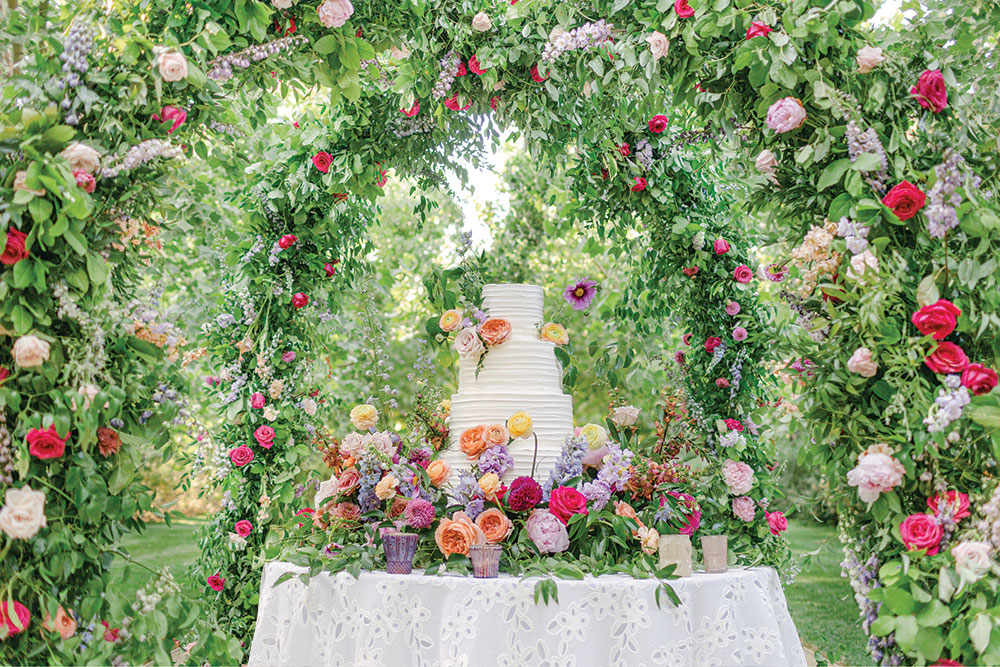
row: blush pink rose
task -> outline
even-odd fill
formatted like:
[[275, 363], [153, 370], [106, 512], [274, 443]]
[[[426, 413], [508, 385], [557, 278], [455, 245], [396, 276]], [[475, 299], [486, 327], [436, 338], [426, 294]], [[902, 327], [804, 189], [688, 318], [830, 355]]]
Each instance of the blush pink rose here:
[[259, 392], [254, 392], [251, 397], [251, 409], [263, 409], [265, 405], [266, 401], [265, 396]]
[[755, 518], [756, 507], [753, 499], [747, 496], [741, 496], [734, 499], [732, 503], [732, 509], [735, 516], [745, 522], [752, 522]]
[[926, 549], [927, 555], [933, 555], [938, 552], [943, 532], [941, 527], [932, 515], [925, 514], [911, 514], [899, 525], [901, 537], [908, 550], [915, 550]]
[[880, 493], [886, 493], [902, 483], [905, 469], [901, 463], [888, 455], [880, 453], [867, 453], [862, 456], [857, 466], [846, 473], [849, 486], [857, 486], [861, 500], [867, 503], [874, 503], [878, 498]]
[[797, 129], [803, 125], [807, 116], [806, 112], [800, 100], [793, 97], [785, 97], [772, 104], [767, 112], [766, 125], [777, 133], [785, 133]]
[[586, 502], [586, 498], [581, 492], [574, 488], [562, 486], [555, 489], [551, 492], [549, 504], [549, 512], [560, 520], [564, 525], [568, 524], [570, 517], [574, 514], [587, 514]]
[[752, 468], [745, 463], [727, 459], [722, 466], [722, 477], [728, 488], [730, 494], [736, 496], [743, 495], [750, 491], [754, 483], [754, 472]]
[[357, 468], [352, 467], [344, 470], [337, 479], [337, 493], [343, 495], [348, 495], [357, 489], [360, 484], [360, 473]]
[[318, 13], [321, 21], [326, 28], [334, 28], [343, 26], [346, 22], [354, 13], [354, 8], [350, 0], [326, 0], [318, 7]]

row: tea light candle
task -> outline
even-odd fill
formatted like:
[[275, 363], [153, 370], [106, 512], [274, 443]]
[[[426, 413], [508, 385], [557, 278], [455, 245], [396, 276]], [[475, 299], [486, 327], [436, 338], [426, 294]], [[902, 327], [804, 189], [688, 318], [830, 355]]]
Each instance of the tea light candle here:
[[709, 573], [722, 573], [727, 571], [728, 549], [728, 539], [726, 535], [708, 535], [701, 537], [701, 541], [703, 553], [703, 559], [705, 571]]
[[692, 547], [690, 537], [686, 535], [661, 535], [659, 539], [659, 567], [662, 568], [672, 564], [677, 564], [674, 574], [682, 577], [692, 575]]

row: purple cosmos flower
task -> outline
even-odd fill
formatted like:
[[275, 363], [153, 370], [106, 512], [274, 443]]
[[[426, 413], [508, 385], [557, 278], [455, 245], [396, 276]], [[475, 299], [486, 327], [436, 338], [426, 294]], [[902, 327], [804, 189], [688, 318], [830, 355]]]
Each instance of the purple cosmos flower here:
[[563, 294], [564, 298], [571, 306], [575, 310], [583, 311], [588, 309], [596, 295], [597, 289], [597, 283], [589, 278], [585, 278], [570, 285], [565, 288]]

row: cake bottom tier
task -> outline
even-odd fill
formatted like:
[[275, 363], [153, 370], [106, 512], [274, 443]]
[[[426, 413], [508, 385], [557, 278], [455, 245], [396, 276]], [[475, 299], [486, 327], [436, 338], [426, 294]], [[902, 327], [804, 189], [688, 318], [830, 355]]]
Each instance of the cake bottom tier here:
[[543, 484], [558, 458], [566, 439], [573, 432], [573, 419], [572, 398], [564, 394], [534, 394], [527, 392], [481, 394], [471, 395], [460, 392], [451, 397], [449, 449], [441, 455], [456, 471], [469, 470], [474, 465], [459, 448], [459, 438], [465, 430], [479, 425], [504, 424], [510, 416], [519, 411], [525, 412], [532, 417], [534, 433], [538, 435], [538, 447], [536, 456], [534, 438], [514, 440], [507, 448], [514, 460], [514, 466], [502, 479], [508, 483], [516, 477], [531, 475], [533, 455], [536, 457], [534, 478]]

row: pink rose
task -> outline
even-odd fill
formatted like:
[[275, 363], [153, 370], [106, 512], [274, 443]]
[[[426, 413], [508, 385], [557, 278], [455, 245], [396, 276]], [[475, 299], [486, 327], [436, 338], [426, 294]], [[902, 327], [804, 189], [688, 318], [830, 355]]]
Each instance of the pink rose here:
[[744, 327], [738, 326], [732, 330], [732, 336], [733, 340], [738, 342], [746, 339], [748, 335], [747, 331]]
[[81, 188], [88, 193], [93, 193], [96, 187], [96, 182], [95, 177], [83, 170], [78, 170], [73, 172], [73, 173], [77, 186]]
[[648, 123], [648, 127], [651, 132], [659, 134], [665, 130], [668, 124], [668, 119], [665, 115], [657, 114], [650, 119]]
[[335, 276], [336, 272], [336, 267], [331, 263], [328, 262], [324, 264], [324, 269], [326, 276], [331, 278]]
[[722, 477], [728, 488], [729, 493], [736, 496], [743, 495], [750, 491], [754, 483], [754, 472], [752, 468], [745, 463], [727, 459], [722, 466]]
[[[27, 630], [30, 624], [31, 617], [30, 612], [26, 606], [19, 602], [13, 601], [12, 606], [7, 600], [3, 600], [0, 604], [0, 625], [5, 626], [9, 637]], [[13, 616], [17, 617], [19, 627], [15, 623]]]
[[767, 112], [766, 125], [777, 133], [785, 133], [796, 129], [802, 126], [806, 120], [807, 114], [799, 99], [792, 97], [785, 97], [772, 104]]
[[292, 300], [292, 304], [295, 309], [299, 309], [305, 307], [309, 302], [309, 297], [305, 293], [299, 292], [293, 295]]
[[214, 591], [218, 592], [223, 590], [225, 583], [225, 579], [221, 578], [218, 572], [217, 573], [208, 577], [206, 581], [209, 587]]
[[587, 514], [586, 502], [586, 498], [579, 490], [569, 487], [562, 486], [552, 490], [550, 495], [549, 508], [549, 512], [556, 517], [565, 525], [573, 514]]
[[733, 316], [737, 315], [741, 309], [739, 302], [731, 301], [725, 306], [725, 311], [728, 315]]
[[729, 430], [734, 431], [742, 432], [744, 429], [744, 427], [740, 421], [735, 419], [730, 418], [725, 420], [724, 419], [724, 423]]
[[688, 18], [693, 16], [695, 12], [688, 3], [688, 0], [675, 0], [674, 5], [674, 10], [678, 17], [683, 18]]
[[647, 182], [645, 178], [637, 175], [634, 179], [634, 185], [631, 186], [631, 191], [638, 192], [644, 190], [647, 186]]
[[354, 13], [354, 8], [350, 0], [326, 0], [318, 7], [318, 13], [321, 21], [326, 28], [334, 28], [343, 26], [346, 22]]
[[730, 249], [730, 244], [724, 238], [719, 238], [714, 241], [713, 246], [714, 252], [718, 255], [722, 255], [728, 253]]
[[890, 456], [880, 453], [867, 453], [862, 455], [857, 466], [846, 473], [849, 486], [857, 486], [860, 499], [867, 503], [874, 503], [878, 498], [880, 493], [886, 493], [902, 483], [905, 469], [902, 464]]
[[361, 514], [361, 511], [359, 506], [353, 503], [345, 502], [341, 502], [334, 506], [331, 512], [334, 516], [341, 519], [355, 521], [359, 519]]
[[916, 98], [921, 107], [928, 109], [936, 114], [944, 110], [948, 105], [947, 91], [943, 76], [939, 70], [925, 70], [919, 77], [917, 85], [911, 89], [911, 96]]
[[954, 331], [957, 325], [957, 319], [961, 314], [961, 310], [947, 300], [939, 299], [936, 303], [924, 306], [913, 314], [911, 320], [914, 326], [924, 335], [932, 335], [934, 340], [941, 341]]
[[938, 343], [937, 347], [931, 355], [925, 358], [925, 364], [934, 372], [940, 374], [960, 373], [970, 364], [969, 360], [962, 348], [956, 344], [947, 341], [943, 341]]
[[241, 520], [235, 523], [234, 529], [237, 534], [241, 537], [246, 538], [252, 531], [253, 526], [250, 521], [246, 520]]
[[525, 523], [525, 530], [539, 552], [545, 554], [563, 552], [569, 547], [568, 533], [563, 521], [546, 510], [535, 509]]
[[755, 37], [762, 36], [767, 36], [773, 29], [766, 24], [760, 22], [754, 21], [746, 31], [746, 39], [749, 40]]
[[324, 151], [318, 151], [312, 159], [314, 166], [323, 173], [328, 173], [330, 165], [332, 164], [332, 156], [328, 153]]
[[961, 377], [962, 385], [969, 389], [973, 394], [977, 396], [989, 393], [998, 384], [998, 374], [994, 370], [979, 363], [970, 363], [963, 371]]
[[186, 121], [187, 114], [184, 110], [171, 106], [164, 106], [161, 110], [160, 114], [153, 114], [152, 118], [159, 122], [174, 121], [167, 134], [171, 134]]
[[753, 279], [753, 272], [748, 266], [741, 264], [734, 270], [734, 278], [738, 283], [747, 284]]
[[716, 386], [720, 388], [729, 388], [730, 384], [729, 380], [725, 378], [717, 378], [715, 381]]
[[548, 74], [544, 75], [545, 76], [541, 75], [538, 69], [537, 63], [530, 68], [530, 73], [531, 77], [534, 82], [539, 83], [544, 81], [548, 78]]
[[935, 516], [939, 516], [939, 508], [942, 504], [951, 508], [953, 519], [957, 520], [971, 516], [969, 498], [968, 494], [958, 492], [954, 490], [949, 490], [943, 499], [938, 495], [936, 495], [927, 499], [927, 504]]
[[288, 234], [281, 237], [278, 243], [279, 247], [283, 249], [287, 249], [296, 243], [298, 239], [295, 235]]
[[749, 496], [742, 496], [735, 498], [732, 502], [732, 509], [735, 516], [745, 522], [752, 522], [755, 518], [756, 507], [754, 501]]
[[401, 109], [398, 111], [407, 117], [413, 117], [417, 115], [419, 111], [420, 106], [418, 101], [415, 101], [409, 110]]
[[788, 528], [787, 520], [782, 512], [772, 512], [770, 513], [765, 511], [765, 517], [772, 535], [778, 536]]
[[254, 431], [254, 436], [259, 445], [269, 449], [272, 445], [272, 442], [275, 436], [275, 432], [273, 428], [263, 424]]
[[856, 373], [867, 378], [873, 377], [877, 373], [878, 365], [872, 358], [872, 353], [867, 347], [859, 347], [854, 352], [847, 362], [847, 369], [851, 372]]
[[924, 514], [911, 514], [899, 525], [902, 541], [909, 551], [925, 549], [928, 556], [938, 553], [943, 532], [941, 527], [932, 515]]
[[0, 255], [0, 263], [10, 266], [13, 265], [29, 256], [29, 252], [26, 246], [26, 234], [9, 226], [6, 233], [6, 243], [3, 251]]
[[238, 467], [242, 467], [252, 461], [254, 457], [253, 451], [245, 445], [242, 445], [233, 449], [229, 452], [229, 456], [234, 466]]
[[358, 469], [353, 466], [344, 470], [337, 479], [337, 493], [341, 495], [348, 495], [354, 491], [359, 487], [361, 475]]
[[263, 409], [265, 405], [266, 400], [263, 394], [259, 392], [254, 392], [251, 397], [251, 409]]

